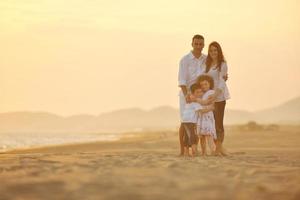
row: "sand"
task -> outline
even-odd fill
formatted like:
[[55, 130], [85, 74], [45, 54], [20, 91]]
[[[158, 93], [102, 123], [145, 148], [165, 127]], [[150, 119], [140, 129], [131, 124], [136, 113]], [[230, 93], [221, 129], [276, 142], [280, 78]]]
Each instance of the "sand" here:
[[116, 142], [101, 142], [30, 149], [14, 151], [0, 154], [0, 200], [31, 200], [46, 199], [57, 200], [64, 199], [71, 200], [126, 199], [130, 200], [139, 199], [176, 199], [180, 200], [191, 199], [267, 199], [271, 200], [300, 199], [300, 129], [292, 127], [277, 131], [254, 131], [243, 132], [236, 130], [227, 130], [225, 145], [230, 155], [226, 157], [197, 157], [193, 159], [189, 159], [178, 157], [178, 150], [177, 133], [169, 131], [153, 133], [139, 133], [137, 137], [133, 136]]

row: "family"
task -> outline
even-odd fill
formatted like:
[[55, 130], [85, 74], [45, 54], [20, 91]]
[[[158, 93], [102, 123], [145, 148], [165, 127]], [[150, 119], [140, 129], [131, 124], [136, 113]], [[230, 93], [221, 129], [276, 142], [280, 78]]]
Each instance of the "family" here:
[[207, 56], [202, 53], [204, 45], [204, 37], [201, 35], [195, 35], [192, 39], [192, 50], [180, 60], [178, 78], [178, 84], [181, 89], [179, 94], [180, 110], [180, 118], [181, 122], [179, 130], [180, 152], [180, 156], [194, 156], [198, 154], [197, 147], [200, 138], [201, 151], [201, 155], [204, 156], [208, 155], [207, 150], [208, 148], [212, 155], [226, 156], [223, 146], [224, 136], [224, 128], [223, 121], [226, 102], [230, 97], [226, 82], [228, 78], [227, 70], [228, 70], [220, 44], [217, 42], [210, 43]]

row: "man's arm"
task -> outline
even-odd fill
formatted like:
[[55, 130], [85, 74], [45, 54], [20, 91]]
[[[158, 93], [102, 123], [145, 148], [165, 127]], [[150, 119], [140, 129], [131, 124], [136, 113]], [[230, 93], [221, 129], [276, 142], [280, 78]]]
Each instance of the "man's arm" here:
[[187, 103], [190, 103], [191, 101], [189, 93], [188, 95], [188, 90], [186, 84], [187, 86], [187, 77], [186, 64], [184, 60], [184, 58], [180, 61], [179, 65], [178, 82], [178, 84], [182, 91], [185, 97]]
[[188, 94], [187, 87], [183, 85], [180, 86], [180, 87], [185, 97], [187, 103], [190, 103], [191, 101], [190, 95]]
[[182, 88], [181, 89], [185, 97], [188, 93], [187, 90], [187, 87], [184, 85], [182, 85], [178, 87]]

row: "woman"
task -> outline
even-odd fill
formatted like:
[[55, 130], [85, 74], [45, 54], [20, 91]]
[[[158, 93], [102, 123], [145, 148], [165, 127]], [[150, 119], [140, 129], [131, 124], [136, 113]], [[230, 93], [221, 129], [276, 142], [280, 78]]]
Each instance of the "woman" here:
[[226, 155], [222, 147], [222, 144], [224, 140], [224, 126], [223, 124], [226, 101], [230, 98], [229, 92], [225, 80], [224, 82], [224, 77], [227, 77], [227, 66], [220, 44], [216, 42], [212, 42], [209, 46], [208, 53], [204, 68], [205, 69], [205, 73], [209, 75], [213, 78], [214, 82], [214, 90], [219, 90], [215, 99], [214, 109], [214, 113], [216, 132], [217, 136], [216, 149], [216, 153], [219, 154]]

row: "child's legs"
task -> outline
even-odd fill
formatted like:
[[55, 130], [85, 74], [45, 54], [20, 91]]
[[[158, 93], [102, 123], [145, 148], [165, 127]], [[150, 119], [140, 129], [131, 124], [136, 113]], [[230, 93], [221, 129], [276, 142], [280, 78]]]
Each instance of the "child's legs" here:
[[186, 156], [190, 155], [189, 154], [189, 138], [186, 131], [184, 131], [183, 140], [184, 154]]
[[198, 146], [199, 140], [200, 140], [198, 135], [195, 135], [195, 154], [199, 153], [198, 152]]
[[193, 145], [197, 144], [197, 140], [196, 129], [196, 124], [191, 123], [190, 125], [189, 123], [189, 127], [190, 139], [191, 145], [195, 144]]
[[194, 132], [193, 127], [194, 127], [192, 123], [185, 123], [183, 124], [184, 128], [185, 135], [187, 140], [186, 140], [189, 146], [191, 146], [194, 142]]
[[189, 147], [188, 146], [184, 146], [184, 155], [187, 156], [189, 155]]
[[194, 137], [195, 151], [196, 154], [198, 149], [197, 148], [199, 141], [199, 137], [197, 133], [198, 133], [197, 129], [197, 125], [195, 123], [193, 129]]
[[200, 140], [202, 153], [203, 154], [207, 153], [206, 152], [206, 140], [205, 135], [200, 135]]
[[192, 147], [192, 155], [194, 156], [196, 153], [196, 144], [193, 144]]
[[185, 134], [187, 133], [184, 133], [183, 140], [183, 146], [184, 148], [190, 146], [188, 144], [188, 140], [189, 140], [187, 135]]
[[195, 141], [196, 149], [199, 142], [199, 138], [197, 134], [195, 137], [195, 138], [196, 143]]

